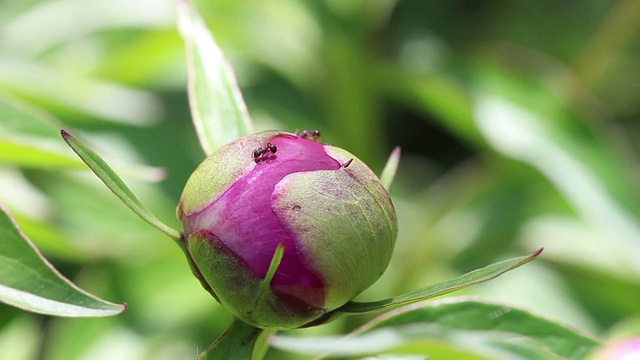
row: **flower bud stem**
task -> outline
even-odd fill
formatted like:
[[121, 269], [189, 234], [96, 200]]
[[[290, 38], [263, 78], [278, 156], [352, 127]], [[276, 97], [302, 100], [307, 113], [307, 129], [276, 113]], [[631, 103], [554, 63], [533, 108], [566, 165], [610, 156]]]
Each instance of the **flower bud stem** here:
[[199, 355], [196, 360], [243, 360], [252, 359], [259, 338], [264, 330], [249, 325], [238, 319], [234, 319], [225, 333], [224, 333], [212, 344]]

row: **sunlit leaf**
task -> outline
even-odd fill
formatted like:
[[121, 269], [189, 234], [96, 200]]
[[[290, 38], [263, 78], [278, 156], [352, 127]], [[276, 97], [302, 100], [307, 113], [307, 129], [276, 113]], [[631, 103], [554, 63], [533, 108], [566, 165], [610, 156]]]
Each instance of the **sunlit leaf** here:
[[56, 271], [39, 252], [14, 221], [4, 208], [0, 206], [0, 301], [28, 311], [50, 315], [76, 317], [95, 317], [116, 315], [126, 310], [126, 305], [114, 304], [98, 298], [78, 288]]
[[[87, 168], [80, 159], [69, 152], [66, 146], [60, 141], [59, 132], [63, 125], [57, 119], [33, 105], [9, 96], [0, 94], [0, 163], [7, 163], [26, 168], [45, 169], [49, 170], [62, 169], [82, 169]], [[164, 169], [136, 164], [119, 162], [115, 164], [116, 169], [132, 177], [149, 181], [158, 181], [164, 178]]]
[[394, 353], [407, 352], [435, 357], [447, 348], [443, 343], [448, 344], [449, 356], [452, 350], [463, 351], [473, 351], [476, 357], [493, 355], [489, 358], [526, 359], [581, 359], [598, 345], [599, 341], [591, 335], [581, 332], [566, 325], [508, 305], [475, 298], [464, 297], [443, 300], [425, 304], [416, 304], [391, 311], [382, 315], [344, 337], [301, 338], [277, 336], [271, 341], [274, 346], [282, 349], [309, 354], [327, 356], [361, 356], [369, 354]]
[[62, 136], [66, 142], [108, 188], [126, 205], [144, 220], [169, 236], [179, 243], [181, 236], [179, 232], [165, 224], [151, 213], [137, 198], [124, 182], [109, 166], [103, 159], [90, 149], [84, 145], [69, 133], [64, 130], [61, 131]]
[[193, 121], [203, 150], [208, 156], [219, 147], [251, 132], [252, 125], [233, 72], [196, 9], [188, 0], [180, 0], [179, 5], [179, 29], [186, 43], [187, 57], [187, 67], [189, 78], [189, 97]]
[[34, 99], [39, 103], [49, 105], [73, 114], [82, 113], [90, 117], [69, 117], [81, 120], [93, 117], [112, 122], [138, 126], [149, 126], [158, 122], [161, 112], [161, 105], [155, 96], [149, 92], [137, 89], [116, 83], [81, 75], [64, 69], [9, 59], [0, 56], [0, 86], [22, 96]]
[[83, 166], [82, 162], [69, 156], [69, 154], [64, 154], [64, 149], [55, 144], [42, 139], [27, 139], [16, 136], [8, 136], [0, 135], [0, 163], [9, 163], [28, 168], [57, 169], [81, 168]]
[[56, 136], [60, 126], [55, 119], [23, 103], [5, 96], [0, 96], [0, 162], [11, 163], [26, 167], [53, 168], [78, 168], [82, 167], [82, 162], [67, 151]]
[[519, 257], [489, 265], [483, 268], [474, 270], [468, 273], [454, 279], [433, 285], [402, 295], [382, 300], [369, 302], [350, 302], [337, 310], [339, 313], [367, 313], [378, 312], [395, 308], [405, 305], [421, 301], [458, 290], [469, 286], [493, 279], [509, 271], [517, 268], [533, 260], [544, 250], [542, 248], [537, 251], [529, 255]]

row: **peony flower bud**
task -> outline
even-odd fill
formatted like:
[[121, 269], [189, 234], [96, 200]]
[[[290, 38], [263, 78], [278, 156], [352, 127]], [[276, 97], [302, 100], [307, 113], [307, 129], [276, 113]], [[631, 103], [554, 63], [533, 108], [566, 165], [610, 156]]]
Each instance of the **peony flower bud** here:
[[[217, 300], [243, 321], [259, 328], [289, 329], [303, 326], [340, 307], [373, 284], [384, 272], [390, 260], [397, 233], [397, 217], [390, 197], [373, 172], [363, 163], [347, 151], [317, 142], [315, 132], [303, 132], [298, 135], [276, 131], [267, 131], [240, 138], [217, 150], [198, 167], [187, 182], [177, 210], [177, 215], [184, 225], [184, 245], [194, 273]], [[283, 256], [269, 286], [262, 286], [277, 248], [284, 244]]]

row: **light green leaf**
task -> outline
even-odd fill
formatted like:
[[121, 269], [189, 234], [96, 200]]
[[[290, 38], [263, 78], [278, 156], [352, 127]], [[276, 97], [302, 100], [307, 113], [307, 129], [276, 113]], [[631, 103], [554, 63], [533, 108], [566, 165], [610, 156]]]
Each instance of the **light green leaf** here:
[[186, 44], [187, 58], [187, 67], [189, 79], [189, 99], [194, 124], [203, 150], [208, 156], [219, 147], [252, 132], [252, 124], [232, 70], [195, 7], [188, 0], [180, 0], [179, 5], [179, 30]]
[[72, 135], [65, 130], [61, 130], [61, 135], [67, 143], [73, 150], [114, 194], [126, 205], [145, 221], [171, 237], [180, 244], [181, 233], [165, 224], [151, 213], [137, 198], [124, 182], [109, 166], [103, 159], [94, 152], [85, 146]]
[[79, 168], [83, 166], [80, 160], [68, 153], [57, 137], [57, 132], [60, 127], [55, 119], [26, 104], [0, 94], [0, 162], [7, 162], [26, 167], [47, 168]]
[[[68, 151], [65, 145], [59, 141], [59, 131], [63, 124], [46, 112], [33, 105], [4, 94], [0, 94], [0, 163], [7, 163], [27, 168], [54, 170], [59, 169], [82, 169], [86, 168], [82, 161]], [[116, 169], [120, 172], [136, 178], [148, 181], [158, 181], [164, 178], [164, 169], [156, 168], [127, 162], [114, 164]]]
[[509, 271], [517, 268], [535, 259], [543, 250], [542, 248], [537, 251], [529, 255], [519, 257], [489, 265], [483, 268], [477, 269], [451, 280], [429, 286], [406, 294], [382, 300], [370, 302], [350, 302], [335, 311], [341, 313], [370, 313], [383, 311], [425, 300], [461, 289], [476, 284], [493, 279]]
[[68, 111], [74, 114], [81, 113], [89, 117], [68, 116], [72, 119], [82, 120], [94, 117], [106, 121], [137, 126], [149, 126], [157, 123], [160, 118], [162, 110], [162, 104], [152, 93], [120, 84], [82, 75], [62, 68], [16, 60], [0, 56], [0, 88], [7, 89], [14, 93], [42, 104], [49, 104], [64, 111]]
[[[563, 116], [548, 114], [525, 107], [502, 96], [496, 96], [489, 93], [476, 96], [476, 124], [487, 140], [498, 152], [527, 164], [536, 169], [547, 179], [587, 226], [588, 232], [596, 234], [586, 247], [584, 239], [575, 236], [565, 237], [549, 256], [560, 256], [589, 267], [597, 266], [607, 270], [621, 268], [620, 275], [628, 275], [631, 280], [640, 276], [640, 244], [637, 240], [640, 236], [640, 227], [635, 216], [623, 205], [622, 200], [634, 199], [634, 193], [630, 192], [616, 200], [605, 179], [612, 176], [610, 183], [615, 183], [628, 176], [617, 169], [615, 156], [599, 159], [601, 155], [607, 155], [608, 150], [600, 149], [589, 158], [589, 152], [603, 146], [592, 139], [592, 133], [585, 140], [570, 131], [566, 131], [561, 127], [576, 122], [566, 120]], [[596, 171], [594, 164], [607, 163], [607, 171]], [[582, 143], [590, 144], [583, 148]], [[516, 87], [511, 93], [517, 93]]]
[[59, 273], [53, 267], [40, 253], [30, 240], [21, 230], [5, 208], [0, 205], [0, 301], [28, 311], [50, 315], [76, 317], [97, 317], [117, 315], [126, 310], [126, 305], [114, 304], [98, 298], [78, 288]]
[[399, 163], [401, 154], [401, 149], [399, 146], [394, 148], [381, 174], [380, 178], [381, 182], [387, 191], [389, 191], [395, 177]]
[[278, 245], [274, 254], [267, 272], [260, 286], [260, 292], [259, 290], [258, 300], [264, 297], [271, 286], [271, 282], [281, 262], [282, 258], [284, 254], [284, 242]]
[[416, 304], [395, 310], [380, 316], [344, 337], [299, 338], [276, 336], [271, 342], [277, 348], [317, 355], [321, 357], [345, 355], [352, 356], [362, 356], [370, 354], [395, 353], [407, 352], [437, 358], [436, 354], [450, 353], [455, 350], [472, 352], [475, 356], [463, 358], [475, 358], [487, 356], [494, 359], [581, 359], [598, 345], [599, 341], [590, 335], [571, 328], [566, 325], [508, 305], [470, 297], [461, 297], [423, 304]]
[[227, 331], [210, 346], [197, 357], [197, 360], [246, 360], [251, 359], [258, 340], [263, 330], [258, 328], [253, 327], [237, 319], [234, 319]]

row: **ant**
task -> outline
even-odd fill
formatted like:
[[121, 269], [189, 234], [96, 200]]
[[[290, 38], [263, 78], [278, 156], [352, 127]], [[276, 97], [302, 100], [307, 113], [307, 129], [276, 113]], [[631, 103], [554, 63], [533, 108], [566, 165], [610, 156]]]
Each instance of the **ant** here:
[[296, 134], [298, 137], [307, 138], [319, 139], [321, 136], [320, 132], [318, 129], [312, 130], [308, 130], [304, 129], [306, 130], [298, 130], [297, 129]]
[[275, 154], [277, 151], [277, 147], [273, 144], [269, 142], [263, 147], [259, 147], [253, 151], [253, 158], [256, 163], [264, 159], [269, 155], [271, 154]]

